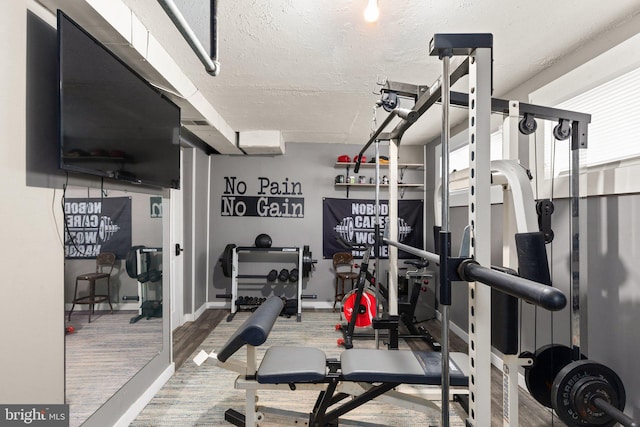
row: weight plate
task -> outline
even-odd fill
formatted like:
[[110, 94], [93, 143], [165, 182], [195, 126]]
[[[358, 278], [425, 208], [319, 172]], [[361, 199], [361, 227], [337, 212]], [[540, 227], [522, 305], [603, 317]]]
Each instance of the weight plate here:
[[[139, 273], [137, 267], [137, 250], [147, 248], [143, 245], [140, 245], [131, 247], [127, 254], [126, 259], [126, 272], [130, 278], [136, 279]], [[148, 254], [144, 254], [141, 256], [148, 256]]]
[[[376, 299], [374, 293], [366, 288], [362, 294], [358, 309], [356, 312], [356, 319], [355, 326], [360, 327], [367, 327], [371, 325], [373, 319], [376, 315]], [[355, 308], [357, 294], [357, 290], [353, 290], [346, 294], [342, 302], [343, 312], [347, 321], [350, 322]]]
[[234, 244], [227, 244], [223, 252], [223, 254], [220, 260], [222, 268], [223, 274], [226, 277], [231, 277], [232, 273], [233, 263], [233, 249], [237, 246]]
[[312, 269], [313, 263], [312, 256], [309, 245], [305, 245], [303, 248], [303, 278], [308, 278]]
[[539, 348], [535, 353], [533, 358], [534, 362], [532, 366], [525, 368], [525, 379], [527, 387], [533, 398], [543, 405], [550, 408], [552, 407], [551, 394], [551, 389], [557, 374], [567, 365], [573, 361], [571, 348], [563, 345], [555, 344], [551, 344]]
[[588, 360], [578, 360], [570, 363], [559, 372], [553, 382], [551, 394], [551, 400], [558, 417], [569, 426], [602, 426], [609, 427], [615, 425], [616, 420], [600, 409], [593, 405], [593, 401], [597, 397], [601, 398], [620, 410], [624, 410], [626, 395], [623, 383], [617, 374], [611, 369], [604, 365]]

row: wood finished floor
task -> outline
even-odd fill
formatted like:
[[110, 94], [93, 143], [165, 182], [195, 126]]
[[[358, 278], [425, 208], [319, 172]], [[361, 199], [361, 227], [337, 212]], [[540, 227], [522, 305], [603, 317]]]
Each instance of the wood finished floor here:
[[[185, 361], [227, 315], [229, 310], [208, 309], [194, 322], [188, 322], [173, 331], [173, 355], [177, 371]], [[524, 390], [519, 391], [519, 410], [520, 414], [519, 427], [534, 427], [565, 426], [549, 410], [538, 403]], [[502, 373], [494, 367], [492, 373], [492, 426], [502, 426], [501, 414], [502, 410]], [[467, 352], [467, 343], [451, 332], [450, 337], [450, 351]], [[420, 323], [435, 337], [439, 337], [441, 333], [441, 324], [436, 319]], [[429, 350], [427, 343], [422, 340], [408, 340], [410, 346], [415, 350]], [[327, 313], [331, 313], [330, 309]]]
[[187, 359], [210, 334], [215, 328], [228, 314], [228, 310], [212, 309], [207, 309], [195, 322], [187, 322], [173, 331], [173, 358], [175, 365], [177, 371]]

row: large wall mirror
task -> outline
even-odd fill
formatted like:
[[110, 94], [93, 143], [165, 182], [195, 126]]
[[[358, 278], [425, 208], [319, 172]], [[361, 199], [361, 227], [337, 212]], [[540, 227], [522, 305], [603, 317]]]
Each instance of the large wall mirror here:
[[[157, 249], [168, 246], [169, 212], [168, 202], [168, 191], [159, 189], [104, 181], [75, 174], [67, 176], [58, 167], [57, 31], [55, 14], [39, 8], [27, 12], [26, 162], [28, 186], [52, 189], [51, 216], [61, 244], [69, 255], [59, 261], [64, 263], [64, 306], [60, 305], [60, 319], [70, 332], [65, 334], [65, 400], [70, 406], [70, 425], [110, 425], [120, 417], [122, 410], [132, 404], [158, 377], [171, 371], [170, 338], [168, 313], [169, 295], [169, 254]], [[77, 276], [96, 271], [96, 254], [106, 251], [119, 252], [109, 279], [109, 293], [113, 314], [106, 300], [96, 304], [89, 323], [89, 304], [76, 305], [69, 319], [69, 313], [74, 299], [89, 294], [89, 282], [80, 280], [76, 294], [75, 285]], [[127, 268], [127, 255], [134, 246], [152, 249], [141, 256], [146, 266], [133, 274]], [[162, 314], [162, 307], [155, 306], [138, 318], [141, 294], [145, 301], [163, 301], [165, 317], [154, 317]], [[96, 282], [96, 293], [106, 294], [106, 284], [103, 279]], [[76, 247], [68, 241], [70, 232], [76, 236]], [[126, 211], [124, 222], [117, 214], [120, 209]], [[63, 187], [63, 196], [68, 205], [59, 203]], [[129, 237], [120, 241], [124, 230]], [[146, 273], [147, 277], [139, 278], [137, 273]], [[89, 256], [76, 256], [85, 251]]]
[[[59, 261], [65, 263], [64, 292], [64, 307], [60, 307], [65, 327], [73, 327], [73, 332], [65, 334], [65, 401], [70, 404], [70, 426], [79, 426], [106, 404], [152, 361], [157, 361], [159, 353], [168, 353], [166, 337], [163, 345], [163, 324], [169, 324], [160, 317], [141, 318], [135, 322], [130, 321], [138, 315], [140, 287], [146, 299], [158, 301], [162, 299], [162, 291], [168, 292], [169, 279], [157, 274], [162, 268], [163, 252], [149, 254], [149, 269], [156, 269], [155, 277], [140, 281], [127, 273], [126, 255], [133, 245], [160, 249], [163, 245], [163, 227], [161, 194], [130, 192], [124, 184], [111, 189], [105, 181], [102, 189], [99, 179], [85, 180], [76, 175], [68, 179], [58, 168], [57, 65], [55, 16], [36, 15], [30, 11], [27, 15], [27, 184], [31, 186], [58, 189], [66, 185], [65, 201], [76, 201], [75, 205], [62, 206], [52, 202], [51, 213], [55, 221], [61, 245], [67, 246], [69, 232], [75, 234], [77, 248], [71, 246], [70, 252], [92, 252], [91, 257], [71, 256]], [[74, 300], [76, 276], [96, 271], [95, 251], [112, 250], [108, 245], [121, 231], [128, 231], [130, 239], [115, 248], [122, 253], [116, 258], [109, 282], [113, 315], [106, 300], [95, 306], [89, 324], [88, 304], [76, 305], [69, 321], [68, 314]], [[79, 281], [76, 297], [88, 294], [88, 281]], [[127, 221], [117, 220], [113, 209], [124, 209], [129, 209]], [[104, 280], [96, 281], [96, 293], [106, 293]], [[53, 190], [53, 200], [59, 200], [60, 194]], [[148, 375], [157, 376], [155, 371]], [[136, 384], [136, 390], [143, 386]]]
[[[92, 189], [71, 186], [66, 189], [64, 201], [65, 287], [65, 326], [68, 330], [65, 337], [65, 398], [70, 407], [70, 426], [79, 426], [163, 349], [162, 293], [163, 289], [163, 261], [162, 246], [163, 234], [161, 197], [157, 196], [105, 189]], [[115, 253], [113, 269], [108, 263], [100, 269], [110, 276], [95, 280], [93, 298], [97, 303], [91, 312], [91, 280], [97, 268], [97, 258], [100, 253]]]

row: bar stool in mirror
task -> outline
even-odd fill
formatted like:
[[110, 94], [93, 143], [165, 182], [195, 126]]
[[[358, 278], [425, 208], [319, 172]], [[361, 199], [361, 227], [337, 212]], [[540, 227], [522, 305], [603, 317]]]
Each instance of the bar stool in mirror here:
[[[110, 308], [110, 312], [113, 313], [113, 309], [110, 298], [110, 278], [116, 259], [116, 254], [109, 252], [102, 252], [96, 258], [96, 272], [81, 274], [76, 277], [74, 293], [71, 310], [69, 311], [68, 320], [70, 321], [72, 313], [76, 304], [89, 304], [89, 323], [91, 323], [91, 317], [94, 313], [95, 305], [104, 302], [108, 302]], [[78, 296], [78, 281], [88, 281], [88, 295]], [[106, 289], [105, 293], [96, 294], [96, 282], [106, 278]]]

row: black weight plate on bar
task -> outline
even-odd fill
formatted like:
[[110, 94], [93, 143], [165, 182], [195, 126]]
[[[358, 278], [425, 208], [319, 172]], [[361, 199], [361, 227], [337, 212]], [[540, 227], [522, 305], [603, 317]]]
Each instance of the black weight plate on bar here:
[[233, 263], [233, 249], [237, 246], [234, 244], [227, 244], [224, 249], [223, 254], [220, 260], [222, 268], [223, 273], [225, 277], [231, 277], [232, 273]]
[[312, 256], [309, 245], [305, 245], [303, 248], [303, 276], [304, 278], [308, 278], [310, 274], [313, 265]]
[[533, 366], [525, 368], [525, 379], [527, 387], [533, 398], [543, 405], [550, 408], [552, 407], [551, 394], [554, 379], [558, 373], [567, 365], [573, 361], [571, 348], [563, 345], [555, 344], [549, 344], [537, 349], [533, 357], [534, 361]]
[[140, 246], [135, 246], [131, 247], [126, 256], [126, 271], [129, 277], [135, 279], [141, 272], [137, 272], [137, 250], [147, 248], [143, 245], [138, 245]]
[[554, 408], [559, 418], [569, 426], [602, 426], [609, 427], [616, 424], [616, 420], [609, 415], [592, 404], [594, 397], [600, 397], [622, 412], [625, 406], [626, 396], [624, 386], [620, 378], [613, 370], [602, 364], [588, 360], [580, 360], [572, 362], [563, 368], [557, 375], [553, 383], [551, 397]]

